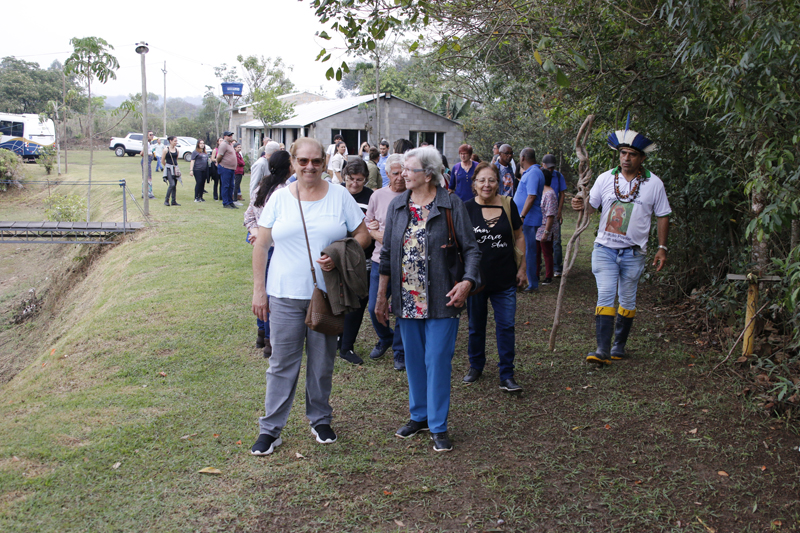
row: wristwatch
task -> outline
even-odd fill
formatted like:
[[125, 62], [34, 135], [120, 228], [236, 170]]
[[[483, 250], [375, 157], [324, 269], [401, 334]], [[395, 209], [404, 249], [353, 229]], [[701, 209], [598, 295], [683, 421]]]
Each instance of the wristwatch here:
[[668, 250], [667, 246], [663, 245], [658, 245], [658, 249], [662, 249], [666, 252], [668, 252]]

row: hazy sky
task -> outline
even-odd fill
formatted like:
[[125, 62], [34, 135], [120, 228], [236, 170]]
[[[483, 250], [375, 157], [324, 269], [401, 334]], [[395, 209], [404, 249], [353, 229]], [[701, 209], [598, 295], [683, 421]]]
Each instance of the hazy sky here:
[[286, 64], [294, 67], [289, 77], [299, 89], [333, 96], [338, 83], [325, 81], [325, 71], [345, 58], [342, 52], [333, 53], [338, 62], [319, 63], [314, 60], [322, 47], [331, 48], [328, 42], [315, 37], [315, 33], [329, 28], [321, 25], [308, 1], [288, 0], [271, 0], [228, 2], [230, 9], [219, 9], [223, 2], [171, 2], [149, 1], [146, 16], [133, 10], [144, 3], [131, 1], [92, 3], [88, 10], [85, 3], [42, 0], [36, 2], [36, 19], [28, 22], [6, 20], [0, 45], [0, 57], [11, 56], [38, 63], [45, 69], [56, 59], [62, 62], [71, 54], [70, 38], [93, 36], [104, 38], [114, 47], [113, 53], [121, 64], [116, 78], [103, 85], [92, 85], [93, 93], [108, 96], [135, 94], [141, 92], [140, 57], [135, 51], [135, 43], [144, 40], [151, 49], [146, 56], [148, 92], [163, 93], [163, 67], [166, 60], [167, 80], [167, 97], [202, 96], [206, 85], [213, 85], [219, 93], [219, 81], [214, 77], [213, 67], [224, 63], [235, 65], [237, 54], [250, 55], [281, 56]]

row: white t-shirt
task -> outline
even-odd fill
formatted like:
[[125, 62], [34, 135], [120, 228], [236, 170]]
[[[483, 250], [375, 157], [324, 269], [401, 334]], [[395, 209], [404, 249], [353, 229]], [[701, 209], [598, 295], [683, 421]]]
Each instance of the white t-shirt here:
[[[631, 202], [618, 201], [614, 191], [614, 179], [613, 170], [609, 170], [598, 177], [590, 192], [589, 203], [596, 209], [602, 204], [601, 220], [595, 242], [609, 248], [616, 249], [638, 246], [645, 252], [649, 237], [653, 215], [660, 217], [669, 215], [671, 211], [663, 183], [655, 174], [645, 171], [646, 180], [642, 182], [637, 198]], [[621, 195], [629, 194], [635, 180], [628, 182], [620, 172], [618, 182]]]
[[[259, 226], [271, 228], [275, 247], [268, 271], [267, 294], [273, 297], [307, 300], [311, 298], [314, 287], [308, 257], [308, 253], [297, 199], [290, 191], [294, 186], [278, 190], [271, 195], [258, 221]], [[335, 241], [344, 238], [361, 224], [364, 214], [352, 196], [345, 187], [328, 185], [328, 191], [323, 199], [316, 201], [303, 201], [303, 210], [318, 287], [326, 292], [325, 283], [320, 265], [316, 262], [325, 248]]]
[[327, 154], [329, 158], [334, 156], [333, 155], [336, 153], [336, 145], [334, 144], [330, 144], [328, 148], [326, 150], [326, 154]]
[[333, 183], [341, 183], [342, 180], [336, 177], [335, 172], [341, 172], [347, 162], [346, 158], [342, 154], [336, 153], [330, 160], [329, 165], [329, 169], [331, 177]]

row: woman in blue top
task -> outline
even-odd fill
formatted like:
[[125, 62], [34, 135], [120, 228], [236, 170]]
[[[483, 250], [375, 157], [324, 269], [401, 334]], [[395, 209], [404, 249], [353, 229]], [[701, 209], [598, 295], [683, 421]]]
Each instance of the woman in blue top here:
[[[347, 237], [349, 231], [364, 249], [371, 243], [362, 211], [346, 188], [334, 185], [321, 178], [326, 156], [324, 148], [316, 139], [304, 137], [297, 140], [290, 149], [297, 180], [289, 186], [274, 192], [268, 201], [258, 221], [258, 230], [253, 251], [253, 286], [252, 309], [258, 318], [265, 321], [269, 312], [271, 353], [266, 378], [265, 414], [259, 421], [260, 435], [250, 451], [254, 455], [268, 455], [281, 443], [280, 434], [288, 419], [299, 376], [304, 344], [307, 352], [305, 390], [306, 414], [317, 442], [328, 445], [338, 439], [331, 426], [332, 410], [329, 402], [336, 349], [337, 337], [309, 329], [304, 322], [314, 288], [308, 254], [316, 258], [314, 265], [317, 287], [326, 292], [322, 271], [332, 271], [335, 267], [333, 260], [321, 251], [333, 242]], [[275, 247], [267, 275], [266, 288], [264, 276], [269, 248], [274, 243]], [[303, 220], [308, 234], [307, 245]], [[302, 200], [302, 216], [299, 205]]]

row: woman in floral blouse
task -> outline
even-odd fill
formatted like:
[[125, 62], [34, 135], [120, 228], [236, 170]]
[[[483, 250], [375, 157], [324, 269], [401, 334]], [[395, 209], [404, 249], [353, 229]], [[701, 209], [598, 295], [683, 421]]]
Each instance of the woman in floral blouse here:
[[[375, 313], [379, 322], [385, 325], [388, 320], [387, 288], [391, 287], [393, 308], [403, 341], [409, 390], [410, 421], [396, 432], [396, 437], [407, 438], [421, 431], [431, 431], [436, 452], [450, 451], [453, 447], [447, 433], [447, 419], [450, 401], [450, 384], [459, 313], [463, 310], [469, 292], [480, 285], [480, 253], [468, 214], [461, 200], [443, 189], [443, 165], [441, 156], [434, 147], [421, 147], [405, 153], [403, 175], [407, 190], [392, 201], [388, 208], [379, 267], [380, 277]], [[448, 243], [447, 211], [449, 211], [464, 264], [464, 277], [459, 280], [451, 279], [444, 245]]]

